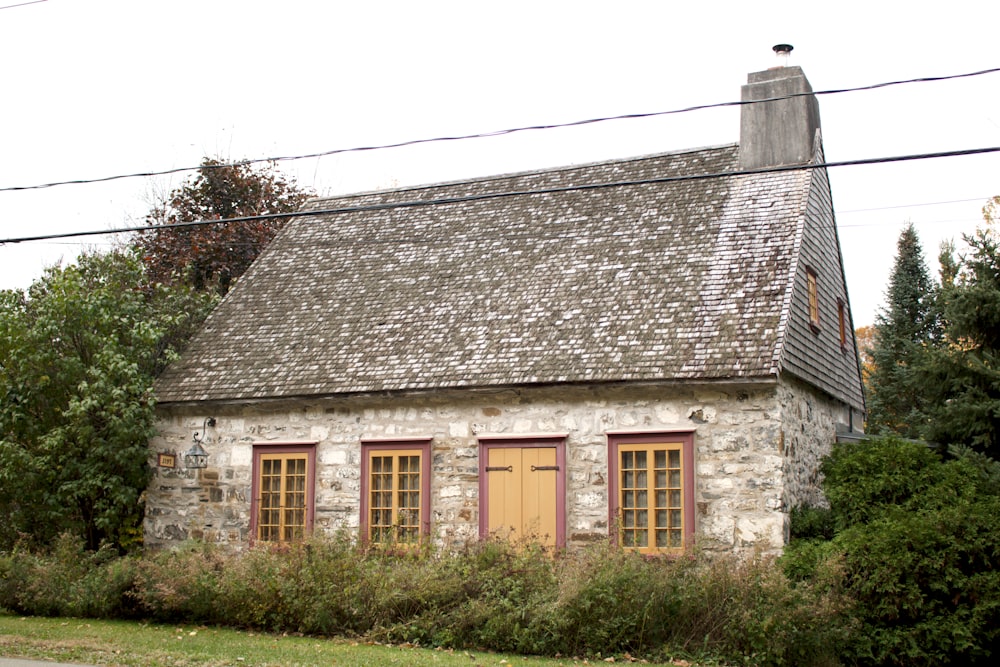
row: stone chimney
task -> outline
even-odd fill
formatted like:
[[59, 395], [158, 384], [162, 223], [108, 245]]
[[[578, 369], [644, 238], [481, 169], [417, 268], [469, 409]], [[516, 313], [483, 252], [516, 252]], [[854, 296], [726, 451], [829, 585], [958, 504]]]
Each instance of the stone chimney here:
[[[740, 158], [739, 163], [741, 170], [783, 165], [806, 163], [813, 158], [820, 122], [818, 102], [801, 68], [782, 66], [748, 74], [748, 83], [742, 87], [742, 101], [746, 102], [806, 93], [800, 96], [776, 101], [745, 104], [741, 107]], [[778, 45], [773, 48], [779, 56], [786, 58], [792, 47], [788, 45]]]

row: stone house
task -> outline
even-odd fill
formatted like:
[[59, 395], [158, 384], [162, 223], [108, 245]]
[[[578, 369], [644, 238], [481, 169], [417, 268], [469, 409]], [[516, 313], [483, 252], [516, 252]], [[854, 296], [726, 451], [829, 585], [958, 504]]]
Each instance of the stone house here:
[[[864, 398], [828, 179], [820, 140], [818, 104], [800, 68], [784, 67], [751, 74], [742, 99], [771, 101], [743, 105], [739, 144], [316, 200], [309, 216], [291, 221], [221, 303], [185, 352], [157, 381], [159, 435], [149, 443], [154, 476], [147, 494], [146, 545], [159, 548], [191, 537], [241, 547], [347, 528], [374, 542], [430, 539], [447, 543], [499, 533], [570, 547], [613, 537], [626, 547], [646, 551], [780, 549], [787, 539], [790, 508], [821, 500], [816, 467], [841, 430], [857, 430], [864, 417]], [[207, 452], [205, 467], [186, 467], [182, 459], [195, 442]]]

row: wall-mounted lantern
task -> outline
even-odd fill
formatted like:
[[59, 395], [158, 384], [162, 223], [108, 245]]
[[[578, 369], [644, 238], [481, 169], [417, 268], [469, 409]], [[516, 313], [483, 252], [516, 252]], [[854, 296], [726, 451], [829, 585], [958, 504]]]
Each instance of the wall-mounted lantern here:
[[207, 464], [208, 454], [201, 444], [207, 438], [207, 428], [216, 426], [216, 421], [214, 417], [210, 417], [205, 420], [201, 433], [195, 432], [192, 438], [193, 444], [191, 448], [184, 453], [184, 463], [186, 468], [206, 468]]

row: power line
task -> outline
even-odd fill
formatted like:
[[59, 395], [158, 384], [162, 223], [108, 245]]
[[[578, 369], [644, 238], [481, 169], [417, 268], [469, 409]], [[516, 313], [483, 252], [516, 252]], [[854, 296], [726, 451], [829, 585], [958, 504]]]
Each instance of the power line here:
[[106, 230], [95, 230], [3, 239], [0, 239], [0, 245], [67, 238], [147, 231], [159, 229], [177, 229], [200, 226], [304, 217], [411, 208], [497, 199], [512, 197], [598, 190], [611, 188], [688, 181], [692, 181], [741, 176], [811, 170], [837, 167], [882, 164], [929, 159], [996, 153], [1000, 152], [1000, 146], [941, 152], [807, 164], [787, 165], [754, 169], [641, 179], [603, 183], [594, 183], [529, 190], [502, 191], [425, 200], [416, 200], [283, 213], [276, 213], [223, 219], [182, 222], [159, 226], [137, 226]]
[[8, 9], [30, 5], [42, 3], [48, 0], [30, 0], [30, 1], [18, 3], [4, 6], [0, 6], [0, 10]]
[[778, 101], [813, 95], [826, 95], [873, 90], [905, 84], [935, 82], [966, 78], [1000, 72], [1000, 68], [991, 68], [973, 72], [933, 77], [923, 77], [880, 83], [857, 87], [833, 89], [811, 92], [804, 92], [757, 100], [737, 101], [698, 105], [666, 111], [626, 114], [559, 123], [534, 125], [472, 134], [447, 136], [410, 140], [395, 143], [336, 149], [306, 154], [249, 159], [215, 165], [202, 165], [116, 175], [86, 179], [76, 179], [32, 185], [0, 187], [0, 192], [9, 192], [42, 189], [66, 185], [91, 184], [132, 178], [161, 176], [205, 169], [218, 169], [255, 164], [281, 162], [318, 158], [347, 153], [366, 152], [427, 144], [504, 136], [521, 132], [576, 127], [610, 121], [638, 119], [672, 115], [716, 108], [737, 107], [746, 105]]
[[992, 195], [983, 197], [955, 200], [896, 205], [879, 207], [838, 211], [836, 215], [850, 214], [895, 209], [942, 205], [973, 202], [983, 202], [991, 198]]

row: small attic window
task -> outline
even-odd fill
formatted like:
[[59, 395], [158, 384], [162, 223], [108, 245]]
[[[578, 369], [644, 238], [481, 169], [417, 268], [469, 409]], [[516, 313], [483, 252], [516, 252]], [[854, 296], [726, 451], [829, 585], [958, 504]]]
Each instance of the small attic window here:
[[815, 333], [818, 333], [820, 325], [819, 300], [818, 291], [818, 277], [815, 271], [810, 268], [806, 269], [809, 324]]

